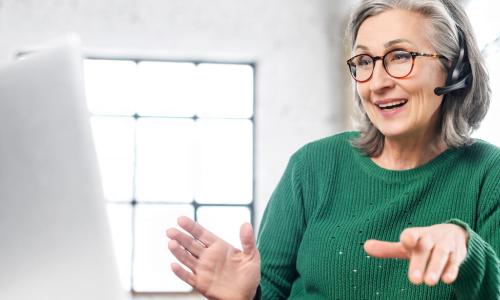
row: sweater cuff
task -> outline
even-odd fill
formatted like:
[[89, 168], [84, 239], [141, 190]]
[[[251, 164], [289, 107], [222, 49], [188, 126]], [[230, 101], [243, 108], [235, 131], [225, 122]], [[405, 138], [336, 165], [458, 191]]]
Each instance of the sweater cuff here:
[[479, 291], [478, 290], [481, 285], [477, 283], [479, 279], [480, 282], [485, 272], [485, 263], [486, 259], [485, 254], [486, 250], [485, 247], [485, 243], [481, 237], [477, 233], [473, 231], [467, 223], [457, 219], [452, 219], [446, 222], [460, 226], [466, 230], [469, 236], [467, 243], [467, 253], [466, 257], [459, 267], [459, 273], [457, 278], [453, 285], [457, 295], [477, 295]]

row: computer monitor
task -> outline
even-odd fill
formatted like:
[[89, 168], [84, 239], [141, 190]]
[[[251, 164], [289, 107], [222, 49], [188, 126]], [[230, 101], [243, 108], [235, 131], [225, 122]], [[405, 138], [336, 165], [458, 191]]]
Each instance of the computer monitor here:
[[0, 67], [0, 180], [0, 299], [17, 300], [123, 300], [125, 295], [121, 287], [114, 257], [95, 151], [92, 139], [89, 116], [85, 100], [82, 69], [82, 58], [77, 37], [71, 37], [59, 45], [42, 50], [25, 58]]

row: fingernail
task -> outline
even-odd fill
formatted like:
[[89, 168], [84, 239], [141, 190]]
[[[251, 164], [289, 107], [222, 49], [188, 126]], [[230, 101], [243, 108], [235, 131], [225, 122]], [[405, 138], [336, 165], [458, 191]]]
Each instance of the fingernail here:
[[437, 282], [438, 280], [437, 274], [435, 273], [430, 273], [429, 276], [430, 281], [433, 283]]
[[415, 279], [420, 280], [420, 279], [422, 275], [420, 271], [418, 270], [416, 270], [412, 272], [412, 277]]
[[447, 279], [451, 281], [452, 280], [454, 280], [454, 274], [451, 272], [450, 272], [446, 274]]

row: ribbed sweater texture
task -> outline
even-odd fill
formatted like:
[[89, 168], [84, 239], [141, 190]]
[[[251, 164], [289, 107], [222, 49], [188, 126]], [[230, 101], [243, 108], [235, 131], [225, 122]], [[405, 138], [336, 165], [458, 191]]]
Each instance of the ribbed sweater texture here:
[[[307, 144], [292, 156], [284, 173], [266, 208], [259, 231], [258, 246], [261, 256], [262, 277], [260, 286], [262, 299], [440, 299], [500, 299], [500, 268], [498, 259], [500, 252], [500, 149], [483, 141], [476, 140], [470, 145], [458, 148], [450, 148], [423, 166], [408, 170], [398, 171], [383, 169], [350, 144], [350, 140], [359, 135], [355, 132], [346, 132]], [[441, 282], [435, 286], [414, 285], [407, 279], [408, 261], [401, 259], [379, 259], [368, 256], [362, 246], [367, 239], [398, 241], [402, 230], [411, 227], [421, 227], [450, 222], [465, 227], [470, 237], [467, 243], [467, 257], [461, 265], [457, 280], [449, 286]]]

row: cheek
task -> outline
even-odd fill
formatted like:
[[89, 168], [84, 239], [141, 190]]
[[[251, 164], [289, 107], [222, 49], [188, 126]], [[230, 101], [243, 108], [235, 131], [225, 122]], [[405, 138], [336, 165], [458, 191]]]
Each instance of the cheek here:
[[420, 72], [420, 82], [422, 82], [422, 85], [429, 87], [427, 91], [434, 95], [434, 89], [437, 87], [441, 87], [445, 86], [447, 76], [446, 72], [441, 64], [435, 64], [425, 69]]
[[421, 101], [428, 104], [429, 101], [435, 102], [440, 101], [442, 97], [437, 96], [434, 92], [435, 87], [444, 87], [446, 79], [446, 74], [441, 66], [436, 64], [426, 66], [420, 65], [421, 68], [414, 68], [414, 77], [409, 77], [405, 80], [400, 80], [400, 87], [404, 90], [416, 101]]
[[362, 104], [363, 103], [367, 100], [369, 99], [369, 93], [370, 93], [369, 89], [366, 84], [364, 84], [356, 83], [356, 91], [358, 95], [361, 99]]

